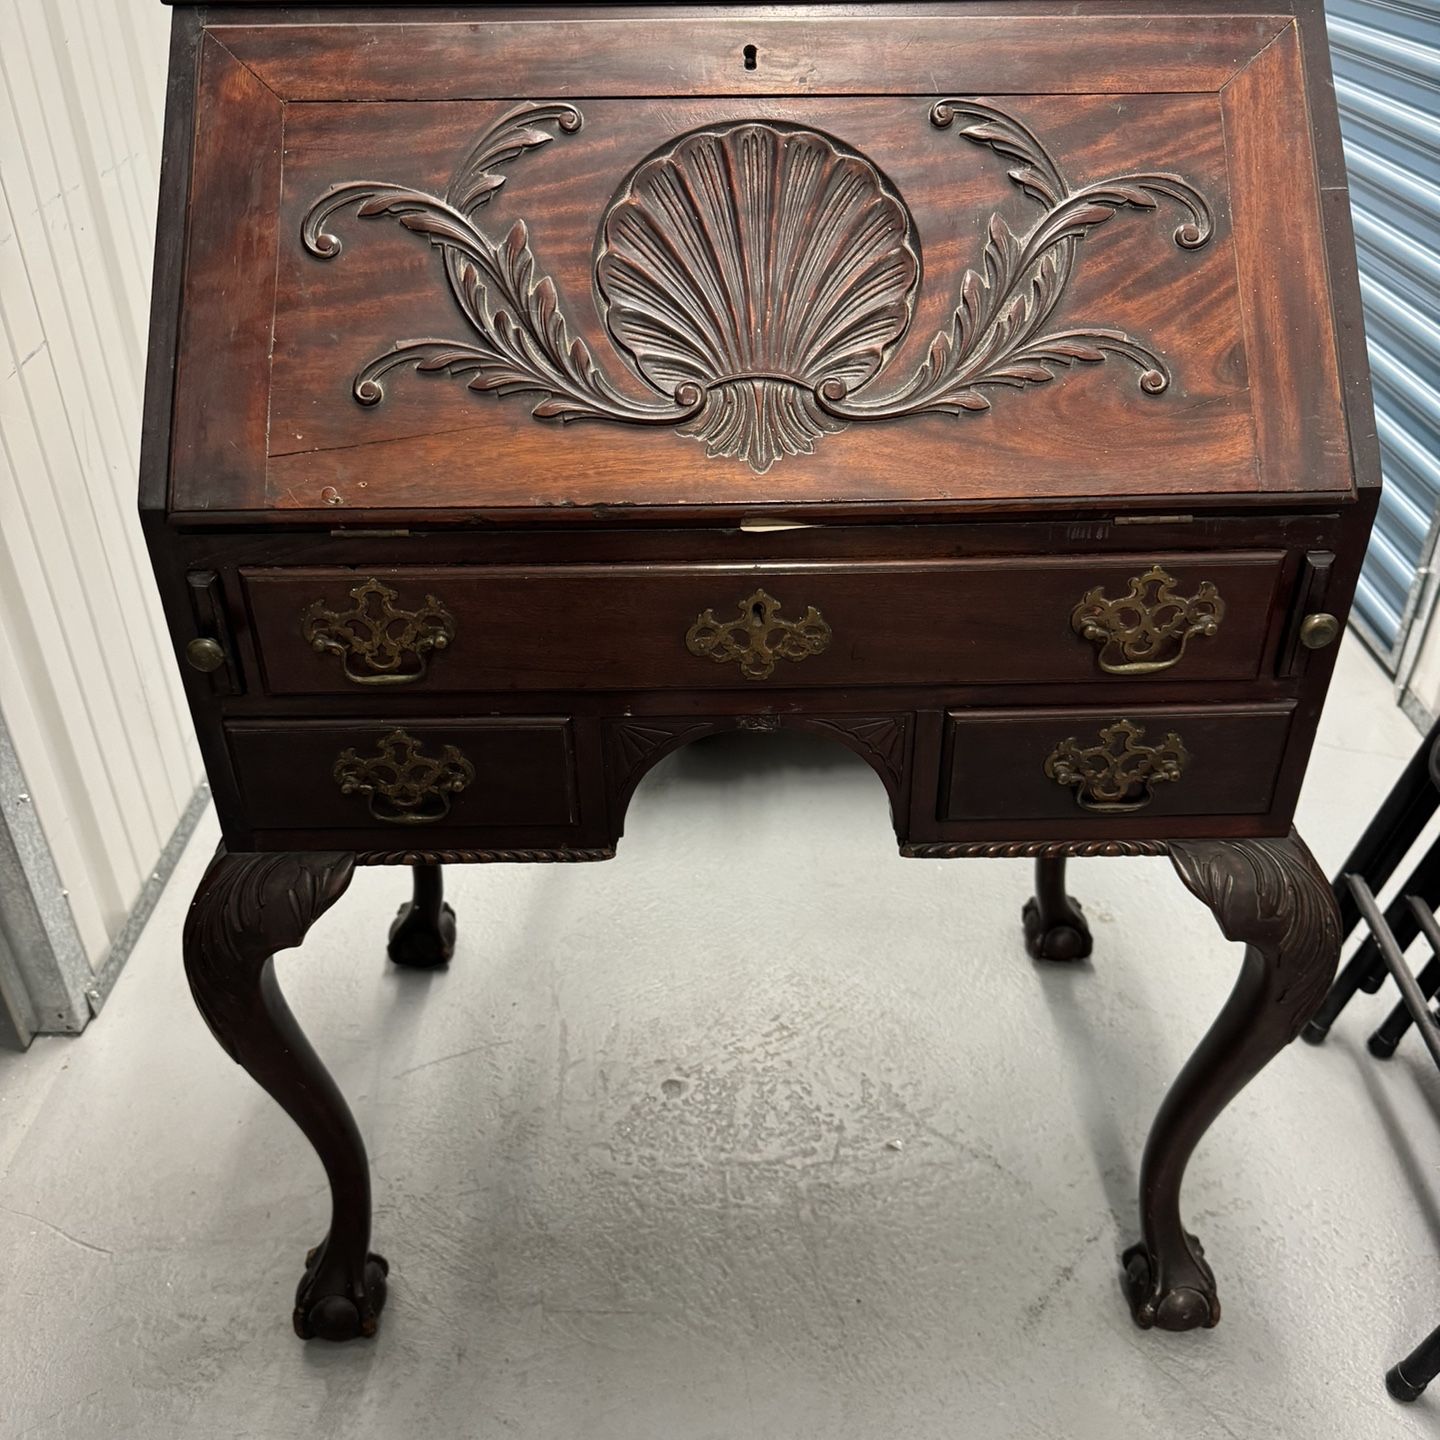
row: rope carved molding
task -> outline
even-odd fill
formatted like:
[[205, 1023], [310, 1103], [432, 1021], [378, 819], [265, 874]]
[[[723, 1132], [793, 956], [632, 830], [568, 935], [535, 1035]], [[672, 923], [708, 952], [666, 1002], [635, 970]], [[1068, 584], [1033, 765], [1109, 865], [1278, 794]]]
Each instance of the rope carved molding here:
[[315, 202], [302, 223], [302, 244], [321, 261], [339, 256], [343, 242], [326, 226], [347, 208], [366, 220], [389, 216], [439, 249], [450, 289], [472, 333], [462, 342], [430, 338], [403, 340], [359, 370], [352, 393], [363, 406], [382, 402], [388, 375], [403, 368], [467, 379], [471, 390], [538, 396], [531, 413], [541, 419], [668, 427], [761, 474], [786, 457], [812, 453], [818, 441], [851, 425], [928, 414], [963, 416], [987, 411], [993, 391], [1048, 383], [1073, 366], [1119, 357], [1136, 367], [1141, 391], [1160, 396], [1172, 379], [1157, 353], [1122, 330], [1093, 326], [1051, 328], [1051, 319], [1070, 281], [1080, 241], [1123, 209], [1148, 211], [1169, 200], [1185, 213], [1172, 238], [1182, 250], [1200, 249], [1214, 234], [1212, 210], [1198, 191], [1177, 174], [1137, 172], [1071, 187], [1040, 140], [1015, 117], [979, 100], [949, 98], [933, 103], [929, 119], [1010, 163], [1009, 178], [1040, 210], [1030, 230], [1018, 235], [998, 213], [989, 219], [980, 267], [965, 271], [950, 322], [935, 335], [921, 364], [907, 379], [889, 381], [887, 364], [912, 323], [921, 282], [920, 245], [908, 206], [871, 159], [827, 133], [778, 122], [736, 121], [691, 131], [641, 163], [615, 192], [599, 226], [593, 277], [598, 311], [620, 359], [656, 398], [636, 401], [616, 386], [568, 321], [553, 278], [540, 272], [523, 219], [497, 240], [481, 224], [485, 208], [508, 179], [504, 168], [525, 154], [582, 128], [581, 112], [567, 103], [521, 105], [483, 134], [441, 197], [397, 184], [362, 181], [336, 185]]

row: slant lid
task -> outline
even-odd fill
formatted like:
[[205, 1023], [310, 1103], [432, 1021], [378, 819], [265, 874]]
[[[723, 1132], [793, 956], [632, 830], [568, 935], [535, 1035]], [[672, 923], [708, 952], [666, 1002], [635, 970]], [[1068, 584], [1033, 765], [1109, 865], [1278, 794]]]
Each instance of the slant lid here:
[[202, 56], [177, 395], [172, 501], [178, 511], [640, 507], [864, 505], [874, 512], [936, 502], [1019, 508], [1052, 501], [1174, 505], [1177, 498], [1349, 493], [1353, 483], [1300, 44], [1292, 19], [1163, 4], [1151, 15], [1060, 14], [1016, 3], [1000, 12], [785, 18], [763, 12], [546, 19], [539, 9], [417, 22], [391, 7], [338, 24], [212, 20]]

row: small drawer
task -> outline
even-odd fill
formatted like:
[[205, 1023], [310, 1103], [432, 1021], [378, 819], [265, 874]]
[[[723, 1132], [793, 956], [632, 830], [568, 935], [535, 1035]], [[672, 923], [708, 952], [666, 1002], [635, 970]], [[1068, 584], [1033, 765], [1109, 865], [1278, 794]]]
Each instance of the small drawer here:
[[1262, 814], [1268, 812], [1292, 723], [1293, 705], [1131, 708], [1123, 710], [1022, 710], [953, 712], [947, 715], [940, 814], [941, 820], [1071, 820], [1085, 818]]
[[574, 748], [567, 718], [526, 718], [500, 720], [320, 722], [233, 722], [225, 728], [250, 824], [259, 830], [316, 829], [351, 830], [372, 827], [397, 833], [475, 827], [565, 827], [577, 820]]
[[696, 689], [841, 685], [1055, 683], [1161, 678], [1204, 681], [1253, 679], [1264, 663], [1284, 557], [1281, 551], [777, 565], [697, 565], [251, 570], [244, 573], [247, 596], [266, 687], [273, 694], [559, 690]]

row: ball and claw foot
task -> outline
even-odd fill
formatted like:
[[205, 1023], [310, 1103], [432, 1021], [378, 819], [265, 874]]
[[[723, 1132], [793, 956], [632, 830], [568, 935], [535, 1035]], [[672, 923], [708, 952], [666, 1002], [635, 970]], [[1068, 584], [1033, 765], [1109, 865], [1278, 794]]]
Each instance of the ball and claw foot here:
[[325, 1247], [319, 1246], [307, 1253], [307, 1269], [297, 1290], [293, 1321], [296, 1334], [305, 1341], [314, 1338], [338, 1342], [375, 1336], [387, 1294], [388, 1261], [371, 1251], [366, 1262], [363, 1289], [360, 1294], [335, 1289], [323, 1294], [318, 1262]]
[[1143, 1329], [1157, 1328], [1177, 1332], [1200, 1328], [1212, 1328], [1219, 1323], [1221, 1308], [1210, 1268], [1203, 1258], [1203, 1248], [1195, 1236], [1187, 1235], [1203, 1288], [1195, 1285], [1165, 1285], [1157, 1279], [1151, 1255], [1143, 1242], [1129, 1247], [1122, 1256], [1127, 1296], [1135, 1324]]
[[437, 921], [413, 901], [401, 906], [389, 932], [387, 955], [392, 962], [403, 967], [425, 969], [446, 966], [453, 956], [456, 942], [456, 915], [449, 903], [444, 903]]
[[1089, 957], [1093, 948], [1092, 938], [1078, 902], [1070, 901], [1071, 911], [1063, 920], [1042, 915], [1039, 903], [1032, 897], [1024, 907], [1022, 917], [1027, 952], [1033, 959], [1060, 962], [1076, 962]]
[[1035, 864], [1035, 893], [1024, 907], [1022, 918], [1026, 948], [1032, 959], [1059, 962], [1078, 962], [1089, 956], [1092, 950], [1092, 938], [1080, 906], [1066, 891], [1066, 857], [1062, 854], [1041, 854]]

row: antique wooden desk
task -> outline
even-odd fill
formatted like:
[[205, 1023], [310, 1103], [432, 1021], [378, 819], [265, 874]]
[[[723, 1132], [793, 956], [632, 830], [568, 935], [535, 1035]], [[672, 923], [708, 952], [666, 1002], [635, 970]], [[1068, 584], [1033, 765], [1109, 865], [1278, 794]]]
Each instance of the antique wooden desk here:
[[141, 507], [225, 836], [185, 928], [185, 962], [197, 1002], [222, 1045], [289, 1111], [325, 1162], [334, 1214], [296, 1295], [296, 1329], [336, 1340], [375, 1331], [387, 1266], [371, 1253], [367, 1157], [344, 1102], [286, 1010], [270, 962], [341, 896], [357, 863], [413, 866], [416, 894], [391, 933], [395, 961], [440, 964], [454, 945], [441, 864], [604, 860], [613, 854], [636, 783], [664, 754], [714, 731], [801, 729], [857, 751], [883, 780], [904, 856], [1036, 856], [1037, 892], [1024, 917], [1031, 953], [1060, 960], [1086, 953], [1090, 938], [1063, 881], [1066, 855], [1169, 853], [1182, 880], [1249, 949], [1234, 996], [1163, 1104], [1142, 1163], [1140, 1240], [1124, 1258], [1136, 1321], [1181, 1330], [1219, 1319], [1214, 1277], [1177, 1204], [1187, 1158], [1222, 1106], [1293, 1036], [1326, 991], [1338, 950], [1332, 898], [1290, 822], [1378, 493], [1348, 208], [1320, 7], [1309, 0], [983, 0], [956, 4], [703, 7], [429, 5], [176, 7]]

